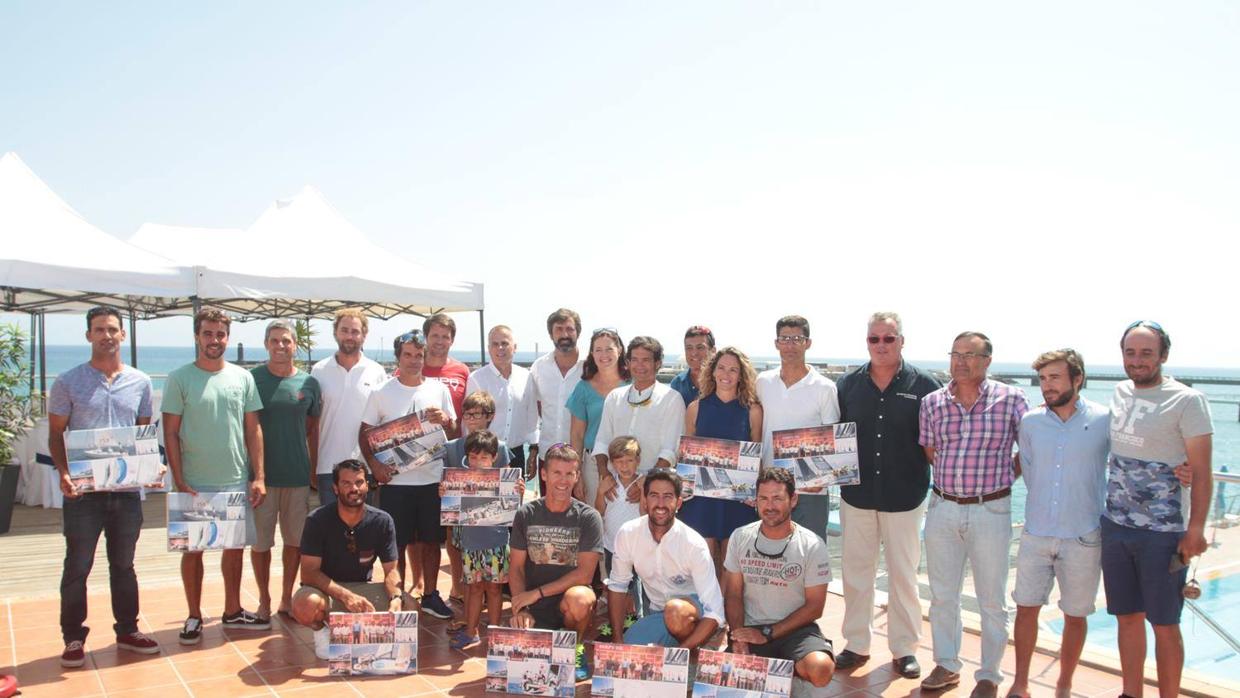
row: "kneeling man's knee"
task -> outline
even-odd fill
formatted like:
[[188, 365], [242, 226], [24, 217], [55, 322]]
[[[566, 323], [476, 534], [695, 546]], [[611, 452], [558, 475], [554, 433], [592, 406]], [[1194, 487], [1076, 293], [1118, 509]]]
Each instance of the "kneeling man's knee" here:
[[579, 585], [570, 588], [565, 592], [561, 601], [560, 609], [565, 618], [567, 624], [581, 623], [593, 615], [597, 598], [589, 586]]
[[826, 653], [821, 651], [815, 651], [810, 653], [795, 664], [796, 674], [816, 687], [826, 686], [832, 678], [835, 668], [834, 660]]
[[679, 598], [668, 600], [664, 609], [664, 621], [670, 634], [681, 640], [691, 634], [699, 619], [699, 614], [697, 608], [691, 601]]

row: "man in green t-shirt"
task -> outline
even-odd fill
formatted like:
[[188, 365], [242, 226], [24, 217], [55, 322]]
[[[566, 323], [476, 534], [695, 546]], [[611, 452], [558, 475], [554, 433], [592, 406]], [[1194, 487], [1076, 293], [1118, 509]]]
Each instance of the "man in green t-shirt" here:
[[[162, 405], [166, 454], [177, 492], [248, 491], [250, 507], [259, 506], [266, 496], [262, 436], [258, 413], [263, 407], [251, 373], [224, 360], [231, 319], [219, 310], [202, 310], [194, 316], [194, 330], [197, 355], [195, 362], [170, 372], [165, 384]], [[225, 628], [270, 630], [270, 621], [244, 610], [239, 602], [244, 549], [222, 550], [221, 567], [225, 593], [223, 624]], [[181, 572], [189, 613], [179, 637], [182, 644], [193, 645], [201, 641], [202, 621], [201, 601], [203, 577], [202, 550], [182, 554]]]
[[260, 595], [258, 616], [269, 620], [271, 611], [269, 576], [276, 525], [278, 520], [282, 539], [282, 585], [279, 612], [288, 613], [292, 606], [292, 588], [298, 572], [302, 529], [309, 511], [309, 494], [317, 463], [318, 433], [322, 403], [319, 382], [307, 372], [299, 370], [294, 362], [296, 347], [294, 329], [288, 321], [276, 319], [267, 324], [264, 343], [269, 355], [267, 363], [251, 369], [263, 407], [258, 416], [262, 428], [267, 494], [263, 503], [255, 507], [256, 541], [251, 550], [251, 561]]

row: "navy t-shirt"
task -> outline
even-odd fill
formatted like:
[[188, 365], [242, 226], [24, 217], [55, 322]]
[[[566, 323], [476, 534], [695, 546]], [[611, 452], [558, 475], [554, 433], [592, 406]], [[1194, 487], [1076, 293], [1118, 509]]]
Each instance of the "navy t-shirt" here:
[[307, 516], [302, 536], [300, 549], [302, 554], [322, 558], [321, 570], [328, 578], [337, 583], [356, 582], [370, 582], [376, 557], [382, 562], [393, 562], [398, 558], [394, 522], [390, 514], [366, 504], [364, 516], [357, 526], [351, 529], [339, 518], [336, 504], [318, 507]]

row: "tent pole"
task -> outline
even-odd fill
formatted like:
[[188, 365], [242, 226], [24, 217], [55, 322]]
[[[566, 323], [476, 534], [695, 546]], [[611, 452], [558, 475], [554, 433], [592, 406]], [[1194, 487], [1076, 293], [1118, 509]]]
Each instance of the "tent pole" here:
[[130, 311], [130, 334], [129, 332], [131, 366], [137, 369], [137, 350], [136, 335], [137, 331], [136, 324], [136, 316], [132, 309]]
[[479, 317], [480, 339], [480, 354], [479, 365], [483, 367], [486, 363], [487, 353], [486, 354], [487, 337], [484, 318], [484, 311], [480, 308], [478, 311]]
[[28, 366], [29, 380], [29, 394], [33, 394], [35, 385], [36, 346], [37, 324], [36, 313], [30, 312], [30, 328], [28, 337], [30, 344], [30, 357]]
[[40, 312], [39, 317], [39, 361], [40, 383], [40, 391], [44, 400], [46, 399], [47, 389], [46, 359], [45, 320], [46, 312]]

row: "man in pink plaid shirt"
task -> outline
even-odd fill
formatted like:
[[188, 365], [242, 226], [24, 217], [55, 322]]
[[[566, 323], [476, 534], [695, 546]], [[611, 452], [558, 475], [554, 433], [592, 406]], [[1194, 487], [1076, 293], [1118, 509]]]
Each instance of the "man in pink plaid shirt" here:
[[931, 463], [933, 483], [925, 525], [925, 540], [931, 597], [930, 618], [936, 667], [922, 683], [922, 689], [936, 690], [960, 683], [961, 597], [966, 559], [973, 572], [974, 588], [981, 614], [982, 656], [971, 697], [984, 698], [996, 696], [1003, 677], [999, 667], [1007, 641], [1005, 592], [1008, 575], [1008, 554], [1011, 538], [1011, 486], [1017, 474], [1012, 454], [1019, 424], [1029, 405], [1022, 390], [986, 378], [994, 347], [987, 336], [979, 332], [963, 332], [955, 338], [950, 355], [951, 383], [924, 398], [920, 410], [920, 441]]

